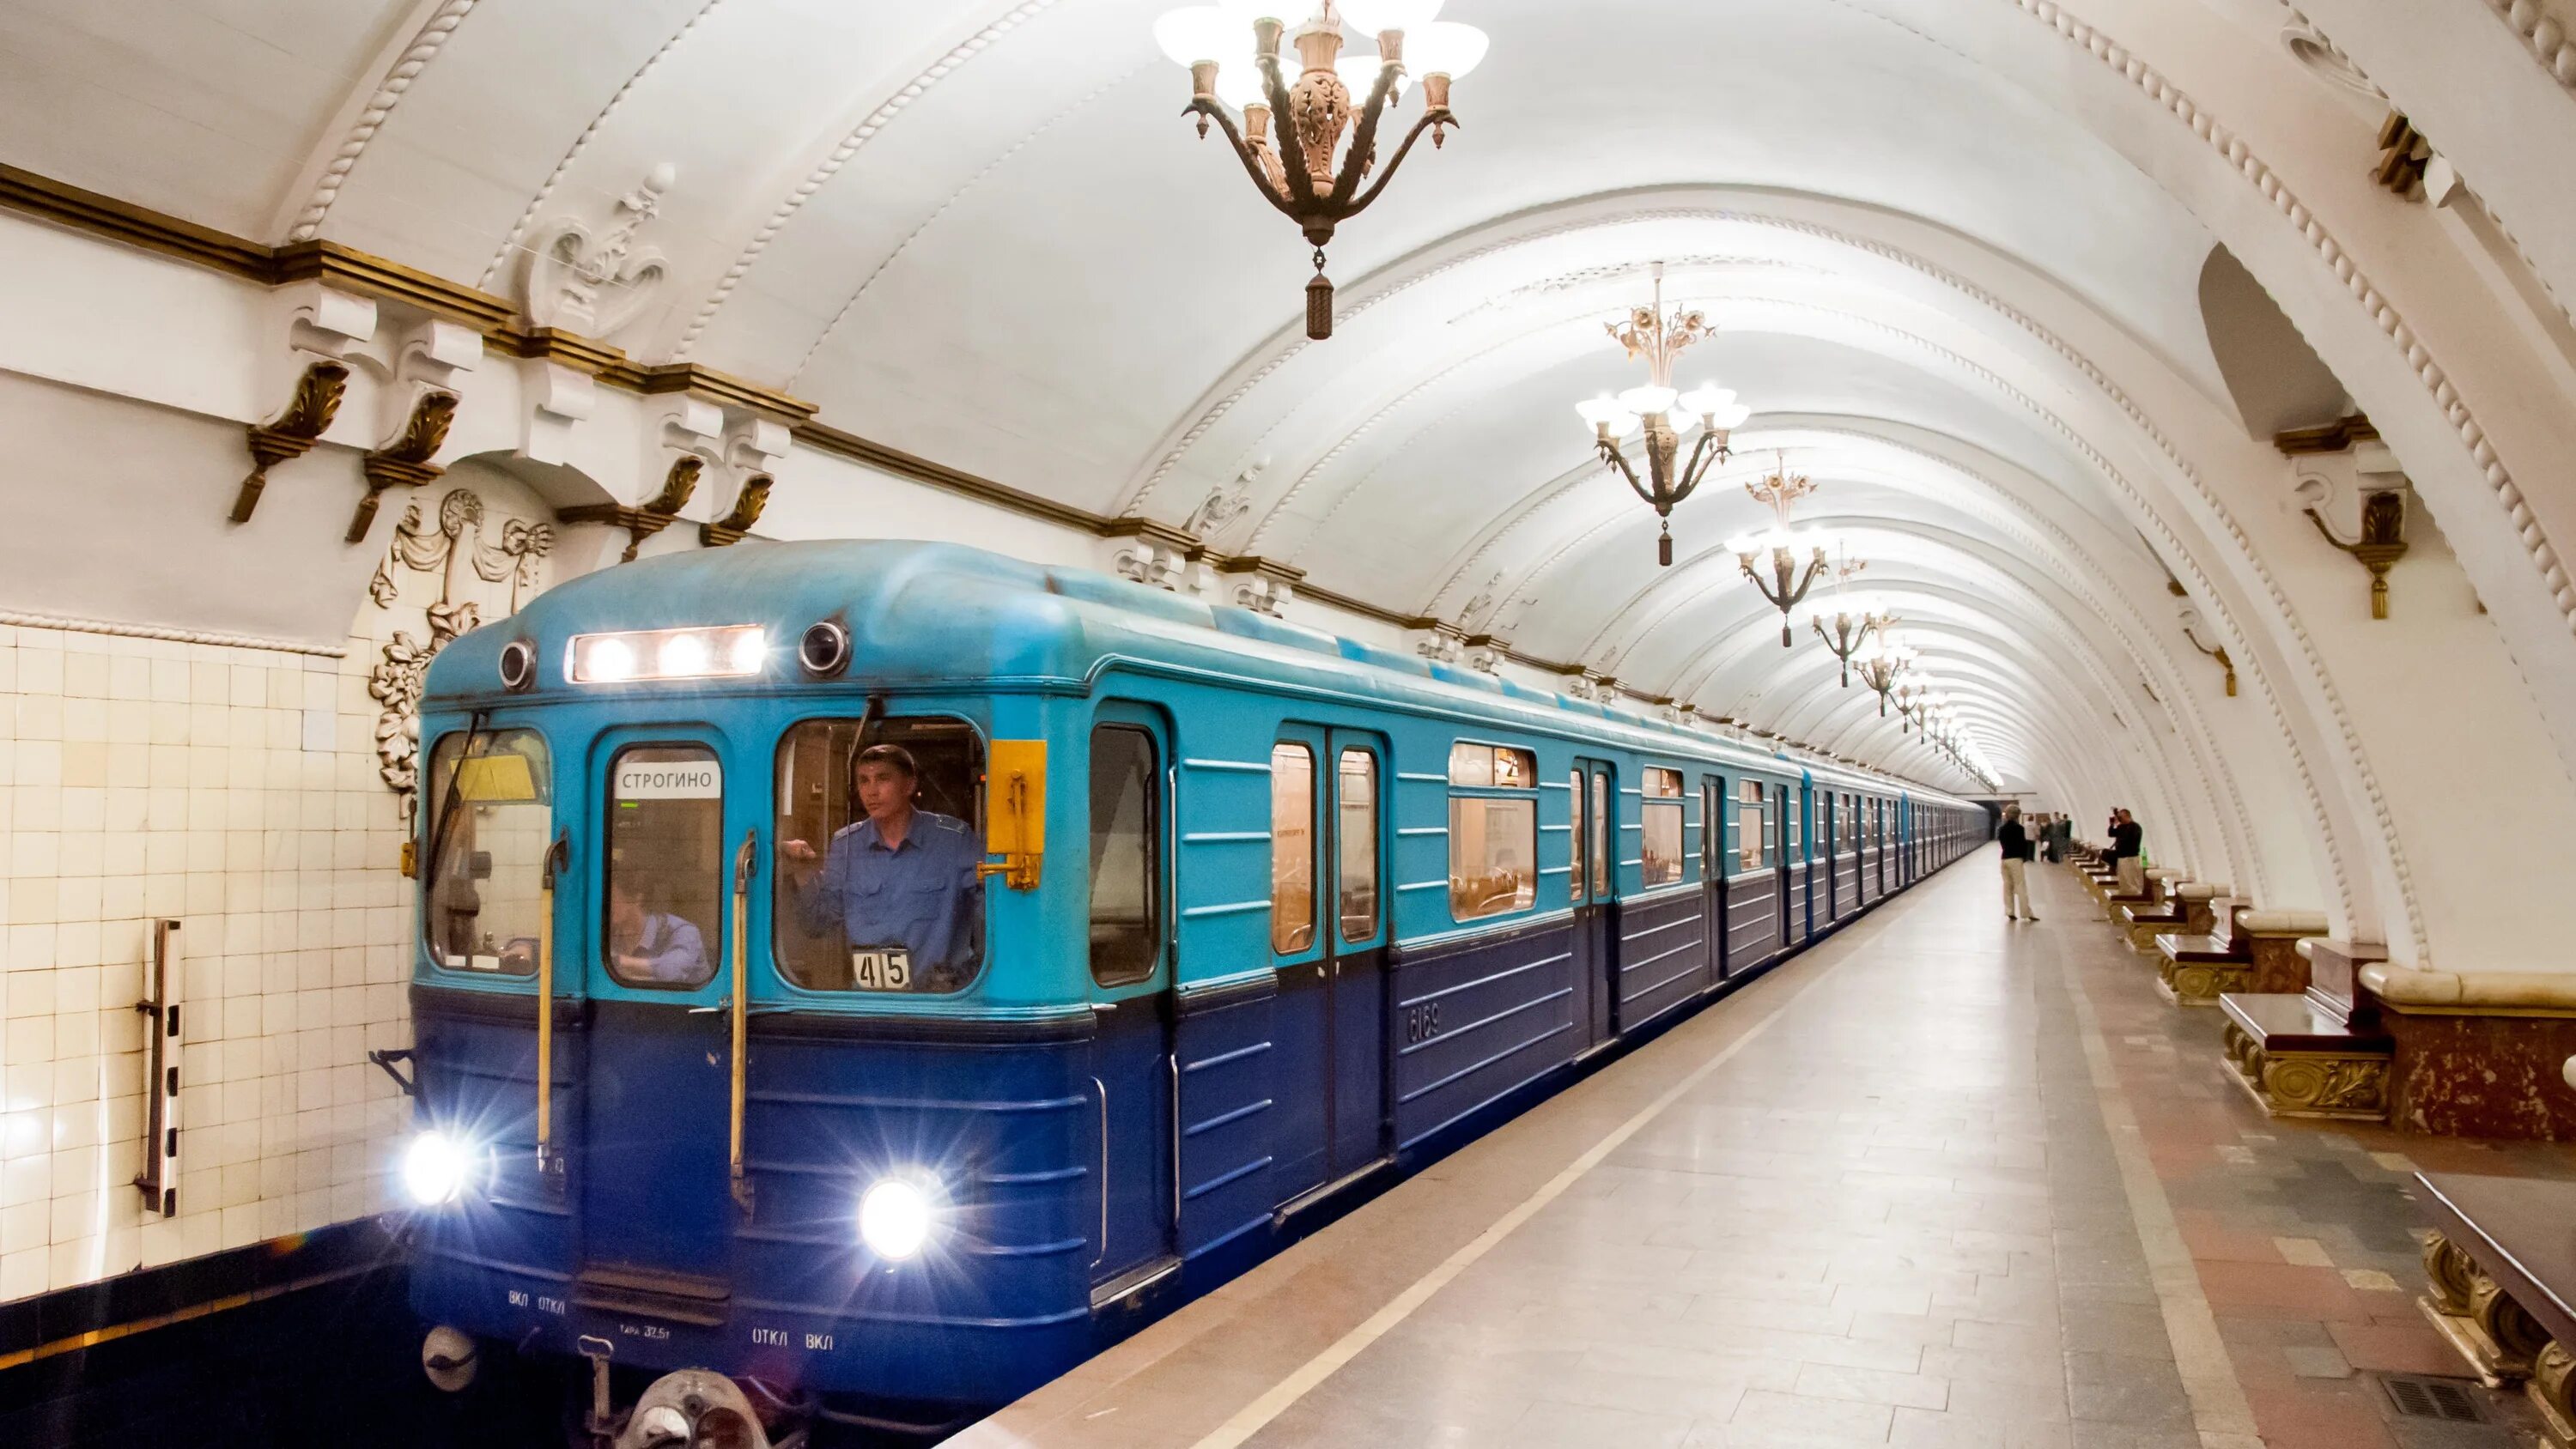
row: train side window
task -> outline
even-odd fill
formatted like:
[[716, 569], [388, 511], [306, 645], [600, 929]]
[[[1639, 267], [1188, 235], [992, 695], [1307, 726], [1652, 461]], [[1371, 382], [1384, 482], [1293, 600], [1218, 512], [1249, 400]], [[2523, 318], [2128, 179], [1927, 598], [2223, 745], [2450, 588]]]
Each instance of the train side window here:
[[1584, 901], [1587, 893], [1586, 857], [1584, 820], [1585, 776], [1581, 768], [1571, 771], [1569, 800], [1570, 820], [1568, 830], [1570, 869], [1570, 899], [1576, 902]]
[[1103, 987], [1142, 981], [1154, 973], [1162, 935], [1159, 847], [1161, 805], [1155, 743], [1145, 729], [1104, 723], [1093, 730], [1090, 783], [1089, 904], [1089, 949], [1093, 979]]
[[774, 835], [777, 845], [772, 950], [782, 975], [805, 990], [935, 994], [960, 990], [975, 978], [984, 952], [984, 890], [977, 868], [985, 857], [981, 790], [985, 748], [976, 730], [962, 718], [930, 717], [804, 720], [784, 732], [777, 750]]
[[1764, 804], [1765, 788], [1761, 782], [1748, 779], [1740, 782], [1737, 810], [1738, 869], [1750, 871], [1762, 865], [1764, 841], [1767, 834]]
[[1449, 889], [1453, 919], [1463, 921], [1528, 909], [1536, 900], [1536, 778], [1534, 753], [1526, 750], [1461, 742], [1453, 747], [1450, 764]]
[[1339, 922], [1343, 942], [1352, 944], [1364, 943], [1377, 934], [1379, 915], [1379, 873], [1376, 756], [1366, 749], [1343, 749], [1338, 758], [1338, 813], [1336, 846]]
[[1785, 814], [1785, 849], [1790, 860], [1794, 862], [1804, 859], [1801, 830], [1800, 807], [1801, 799], [1799, 792], [1783, 788], [1783, 803]]
[[1271, 942], [1274, 954], [1296, 955], [1315, 945], [1316, 886], [1315, 765], [1312, 750], [1304, 744], [1283, 742], [1274, 745], [1271, 761]]
[[1649, 767], [1642, 772], [1641, 855], [1642, 884], [1647, 887], [1680, 882], [1685, 872], [1683, 852], [1685, 820], [1682, 799], [1682, 777], [1679, 771]]
[[534, 973], [541, 921], [543, 857], [553, 835], [548, 751], [541, 737], [528, 729], [474, 732], [468, 754], [466, 734], [454, 732], [438, 740], [431, 751], [427, 785], [428, 845], [421, 929], [432, 961], [443, 969], [522, 975]]
[[1613, 859], [1609, 853], [1609, 837], [1612, 808], [1608, 773], [1596, 770], [1591, 779], [1591, 812], [1589, 818], [1590, 874], [1597, 893], [1606, 898], [1614, 888]]
[[607, 883], [601, 946], [610, 977], [630, 987], [682, 990], [704, 985], [713, 975], [721, 942], [722, 903], [728, 875], [723, 816], [723, 771], [715, 752], [701, 744], [633, 745], [617, 752], [610, 764]]

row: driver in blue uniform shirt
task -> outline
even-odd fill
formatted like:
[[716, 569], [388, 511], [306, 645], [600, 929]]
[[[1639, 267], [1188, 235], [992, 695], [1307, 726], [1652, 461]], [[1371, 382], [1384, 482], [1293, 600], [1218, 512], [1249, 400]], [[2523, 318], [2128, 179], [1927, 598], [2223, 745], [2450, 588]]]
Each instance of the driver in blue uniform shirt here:
[[865, 818], [835, 833], [821, 857], [807, 841], [787, 840], [778, 848], [793, 887], [796, 912], [805, 929], [828, 938], [836, 932], [851, 951], [899, 948], [906, 952], [914, 989], [951, 990], [972, 972], [980, 952], [982, 887], [977, 868], [985, 855], [967, 822], [916, 807], [918, 772], [913, 756], [900, 746], [879, 743], [860, 751], [853, 781]]

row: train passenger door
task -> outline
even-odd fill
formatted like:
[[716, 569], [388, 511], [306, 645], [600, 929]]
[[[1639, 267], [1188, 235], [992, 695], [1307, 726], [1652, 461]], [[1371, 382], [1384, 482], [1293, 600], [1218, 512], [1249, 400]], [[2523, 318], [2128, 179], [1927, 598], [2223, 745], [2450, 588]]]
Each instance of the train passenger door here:
[[1390, 1119], [1386, 1097], [1390, 984], [1387, 972], [1387, 945], [1391, 929], [1382, 892], [1386, 831], [1381, 789], [1386, 746], [1377, 736], [1334, 730], [1329, 737], [1333, 766], [1330, 806], [1333, 893], [1327, 1021], [1329, 1178], [1336, 1181], [1383, 1159], [1389, 1152]]
[[1088, 942], [1095, 1022], [1090, 1061], [1098, 1115], [1097, 1158], [1101, 1175], [1091, 1298], [1096, 1308], [1127, 1298], [1177, 1269], [1178, 1197], [1170, 842], [1172, 775], [1166, 732], [1158, 715], [1137, 706], [1103, 705], [1091, 734], [1088, 788]]
[[581, 972], [596, 1015], [584, 1078], [580, 1238], [584, 1266], [571, 1288], [577, 1305], [702, 1325], [721, 1323], [730, 1293], [730, 1246], [735, 1212], [729, 1170], [729, 1110], [734, 1066], [729, 1010], [735, 968], [734, 866], [761, 802], [758, 786], [728, 793], [718, 738], [704, 730], [644, 728], [606, 734], [587, 770], [595, 784], [594, 917], [573, 939], [589, 946]]
[[1279, 1061], [1274, 1136], [1279, 1186], [1293, 1206], [1302, 1195], [1333, 1186], [1384, 1156], [1386, 1051], [1385, 920], [1379, 894], [1382, 862], [1379, 787], [1384, 746], [1375, 736], [1302, 724], [1284, 727], [1271, 754], [1270, 941], [1278, 982], [1275, 1041]]
[[1726, 879], [1730, 859], [1726, 847], [1727, 818], [1732, 808], [1724, 778], [1712, 775], [1702, 777], [1702, 907], [1705, 941], [1711, 986], [1725, 980], [1728, 931], [1726, 912]]
[[1799, 875], [1794, 858], [1798, 845], [1798, 829], [1796, 818], [1798, 799], [1796, 791], [1788, 785], [1772, 785], [1770, 789], [1780, 805], [1774, 822], [1781, 940], [1784, 947], [1799, 940], [1797, 927]]
[[1613, 768], [1606, 762], [1578, 758], [1573, 781], [1584, 890], [1574, 906], [1573, 958], [1574, 1018], [1583, 1051], [1607, 1042], [1616, 1031], [1612, 1008], [1612, 981], [1616, 971], [1614, 911], [1617, 831], [1614, 810], [1615, 794]]

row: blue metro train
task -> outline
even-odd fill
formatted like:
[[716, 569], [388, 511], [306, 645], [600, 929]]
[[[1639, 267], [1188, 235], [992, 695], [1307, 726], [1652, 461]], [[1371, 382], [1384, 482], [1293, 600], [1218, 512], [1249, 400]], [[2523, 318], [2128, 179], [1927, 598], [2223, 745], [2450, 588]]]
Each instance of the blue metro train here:
[[1059, 1374], [1112, 1335], [1257, 1259], [1310, 1208], [1421, 1160], [1565, 1079], [1572, 1064], [1672, 1022], [1965, 852], [1986, 835], [1985, 810], [1890, 778], [1783, 759], [1694, 731], [1099, 575], [932, 543], [767, 544], [664, 556], [575, 580], [450, 645], [431, 666], [421, 712], [420, 943], [412, 991], [418, 1128], [402, 1163], [418, 1212], [412, 1295], [450, 1380], [473, 1344], [607, 1370], [701, 1368], [834, 1413], [996, 1404]]

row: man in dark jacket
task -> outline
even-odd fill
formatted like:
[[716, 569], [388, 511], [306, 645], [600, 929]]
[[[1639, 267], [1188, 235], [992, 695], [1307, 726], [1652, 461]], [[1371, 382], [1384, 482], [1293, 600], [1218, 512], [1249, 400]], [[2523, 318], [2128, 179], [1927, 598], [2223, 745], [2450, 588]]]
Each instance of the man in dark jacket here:
[[2002, 825], [1998, 836], [2002, 852], [2002, 868], [2007, 919], [2038, 920], [2031, 910], [2026, 876], [2027, 866], [2033, 856], [2032, 840], [2021, 822], [2019, 806], [2008, 803], [2004, 808]]
[[2111, 832], [2117, 892], [2125, 896], [2139, 896], [2145, 893], [2142, 854], [2142, 828], [2125, 808], [2115, 812]]

